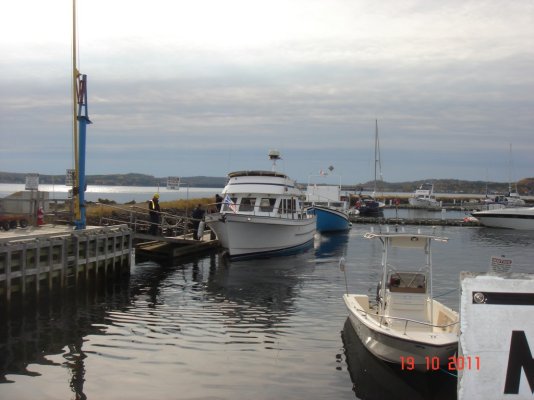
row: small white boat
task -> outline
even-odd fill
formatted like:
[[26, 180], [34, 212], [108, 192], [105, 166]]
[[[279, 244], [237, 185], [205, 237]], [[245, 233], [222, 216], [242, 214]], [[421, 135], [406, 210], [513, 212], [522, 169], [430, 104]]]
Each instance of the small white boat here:
[[[368, 239], [379, 239], [383, 244], [382, 259], [383, 276], [377, 288], [376, 301], [372, 302], [367, 294], [345, 294], [343, 298], [349, 312], [349, 318], [359, 338], [371, 353], [385, 361], [404, 365], [422, 371], [433, 369], [437, 365], [446, 365], [457, 350], [459, 326], [459, 317], [457, 312], [433, 299], [432, 282], [431, 241], [446, 241], [447, 239], [429, 235], [400, 233], [382, 234], [367, 233], [363, 236]], [[424, 251], [426, 263], [422, 268], [406, 270], [390, 264], [389, 251], [393, 247]]]
[[421, 208], [438, 208], [442, 205], [436, 199], [433, 193], [433, 185], [429, 183], [423, 183], [414, 193], [413, 197], [409, 197], [409, 204], [414, 207]]
[[273, 150], [269, 155], [273, 163], [273, 171], [240, 171], [230, 173], [228, 182], [222, 193], [224, 199], [220, 212], [205, 215], [205, 222], [215, 233], [222, 246], [231, 257], [247, 257], [273, 255], [277, 253], [293, 251], [312, 244], [314, 235], [316, 231], [316, 216], [307, 214], [301, 202], [303, 195], [302, 191], [296, 187], [295, 182], [283, 174], [275, 171], [276, 160], [279, 159], [279, 153]]
[[517, 207], [515, 208], [506, 208], [473, 212], [472, 216], [476, 218], [482, 225], [489, 227], [504, 228], [513, 229], [534, 230], [534, 207]]

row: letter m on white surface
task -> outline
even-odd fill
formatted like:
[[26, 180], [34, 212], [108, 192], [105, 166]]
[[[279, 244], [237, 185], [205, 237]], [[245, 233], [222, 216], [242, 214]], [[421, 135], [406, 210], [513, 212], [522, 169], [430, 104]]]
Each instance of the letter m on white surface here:
[[518, 394], [520, 385], [521, 371], [523, 369], [530, 387], [531, 392], [534, 394], [534, 360], [524, 331], [512, 331], [509, 356], [504, 390], [504, 394]]

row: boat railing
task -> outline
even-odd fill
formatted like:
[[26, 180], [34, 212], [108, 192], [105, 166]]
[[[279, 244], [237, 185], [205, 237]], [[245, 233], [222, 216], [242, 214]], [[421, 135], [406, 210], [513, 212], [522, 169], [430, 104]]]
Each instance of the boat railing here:
[[367, 318], [368, 314], [374, 317], [378, 317], [380, 328], [384, 323], [384, 319], [393, 320], [404, 322], [404, 330], [403, 334], [406, 335], [407, 326], [410, 323], [436, 328], [444, 330], [453, 326], [459, 324], [460, 320], [447, 324], [435, 324], [428, 322], [411, 319], [407, 318], [399, 317], [395, 317], [387, 315], [381, 314], [370, 313], [364, 310], [360, 309], [358, 311]]
[[199, 220], [188, 216], [186, 211], [184, 215], [175, 214], [163, 211], [155, 211], [159, 218], [159, 223], [151, 222], [148, 216], [149, 210], [146, 208], [133, 205], [124, 206], [108, 204], [96, 203], [99, 209], [95, 217], [99, 219], [99, 225], [106, 225], [127, 224], [132, 231], [142, 233], [149, 232], [152, 225], [157, 225], [157, 232], [166, 233], [172, 236], [176, 236], [181, 234], [185, 236], [192, 232], [193, 221]]
[[[307, 213], [305, 208], [298, 209], [294, 210], [290, 209], [285, 210], [281, 208], [273, 208], [269, 211], [261, 210], [261, 205], [255, 205], [251, 206], [250, 210], [243, 210], [239, 209], [237, 213], [245, 215], [264, 217], [272, 217], [288, 219], [306, 219], [311, 217]], [[232, 213], [231, 210], [221, 208], [220, 212], [225, 213]]]

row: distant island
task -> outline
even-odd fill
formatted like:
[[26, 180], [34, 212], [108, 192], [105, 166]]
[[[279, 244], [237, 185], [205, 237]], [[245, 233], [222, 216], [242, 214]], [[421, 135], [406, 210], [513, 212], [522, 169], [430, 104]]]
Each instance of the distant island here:
[[[454, 193], [487, 194], [504, 193], [508, 191], [508, 183], [498, 182], [471, 181], [452, 179], [426, 179], [414, 181], [400, 182], [395, 183], [382, 181], [378, 183], [378, 191], [389, 192], [412, 192], [423, 183], [428, 182], [434, 183], [434, 193]], [[122, 174], [87, 175], [87, 185], [126, 186], [134, 186], [165, 187], [167, 178], [137, 173]], [[193, 177], [181, 177], [181, 184], [193, 187], [223, 188], [227, 181], [226, 177], [193, 176]], [[16, 183], [21, 184], [25, 183], [26, 173], [0, 172], [0, 183]], [[534, 195], [534, 177], [523, 179], [517, 182], [517, 188], [520, 195]], [[43, 184], [52, 184], [65, 185], [65, 175], [39, 175], [39, 182]], [[356, 183], [349, 185], [356, 190], [362, 189], [367, 191], [372, 190], [374, 183], [370, 182]]]
[[[162, 178], [144, 174], [136, 173], [130, 173], [126, 174], [86, 175], [87, 185], [122, 186], [127, 186], [166, 187], [167, 177]], [[226, 183], [226, 177], [217, 177], [196, 176], [192, 177], [185, 177], [181, 178], [181, 184], [191, 187], [199, 187], [222, 188]], [[25, 183], [25, 178], [27, 174], [23, 173], [0, 172], [0, 183]], [[39, 184], [52, 184], [65, 185], [65, 175], [39, 175]]]

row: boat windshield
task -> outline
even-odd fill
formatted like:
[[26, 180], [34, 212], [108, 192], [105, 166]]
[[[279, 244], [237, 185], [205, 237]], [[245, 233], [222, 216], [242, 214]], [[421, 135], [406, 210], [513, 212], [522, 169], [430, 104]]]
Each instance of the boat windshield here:
[[392, 272], [389, 277], [389, 288], [390, 292], [418, 293], [426, 293], [426, 278], [425, 274], [417, 272]]

